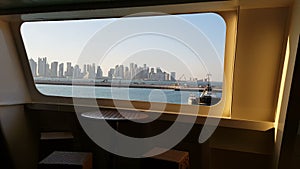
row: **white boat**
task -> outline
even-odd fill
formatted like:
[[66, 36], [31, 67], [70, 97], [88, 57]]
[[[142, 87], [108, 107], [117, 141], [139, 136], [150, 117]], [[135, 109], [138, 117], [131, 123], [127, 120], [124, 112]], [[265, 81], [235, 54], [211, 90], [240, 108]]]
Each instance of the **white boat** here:
[[217, 96], [216, 92], [212, 89], [210, 82], [210, 78], [211, 74], [207, 74], [207, 79], [206, 77], [207, 83], [207, 84], [205, 88], [202, 92], [199, 97], [196, 97], [195, 94], [190, 94], [189, 98], [188, 99], [188, 104], [193, 105], [209, 105], [207, 106], [213, 105], [219, 102], [221, 98]]
[[213, 91], [210, 85], [209, 83], [208, 85], [203, 91], [198, 98], [195, 94], [190, 94], [189, 98], [188, 99], [188, 104], [191, 105], [213, 105], [219, 102], [221, 98], [219, 97], [217, 97], [216, 92]]

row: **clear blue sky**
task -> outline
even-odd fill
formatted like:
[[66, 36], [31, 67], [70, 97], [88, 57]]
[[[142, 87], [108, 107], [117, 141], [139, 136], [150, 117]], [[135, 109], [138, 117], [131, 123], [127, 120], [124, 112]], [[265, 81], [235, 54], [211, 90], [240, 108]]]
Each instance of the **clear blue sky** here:
[[[213, 74], [213, 81], [222, 81], [226, 30], [226, 26], [224, 21], [218, 14], [209, 13], [207, 14], [192, 14], [180, 15], [168, 23], [165, 19], [172, 16], [156, 17], [147, 17], [120, 19], [100, 19], [88, 20], [66, 21], [32, 22], [24, 23], [21, 28], [22, 35], [29, 60], [32, 57], [36, 62], [38, 57], [47, 57], [49, 65], [52, 61], [65, 62], [72, 62], [73, 66], [76, 64], [82, 65], [94, 62], [102, 67], [105, 76], [108, 70], [118, 64], [122, 64], [128, 66], [131, 61], [141, 66], [145, 63], [151, 67], [159, 67], [168, 72], [175, 71], [178, 77], [185, 73], [186, 78], [193, 77], [201, 79], [209, 72]], [[120, 42], [117, 41], [112, 45], [105, 48], [106, 41], [109, 44], [110, 39], [121, 37], [122, 32], [129, 33], [134, 30], [140, 33], [140, 29], [149, 33], [134, 35], [135, 31], [128, 34], [128, 38]], [[216, 48], [217, 56], [211, 50]], [[166, 32], [158, 32], [161, 30], [166, 30]], [[199, 30], [196, 34], [194, 29]], [[156, 32], [154, 34], [148, 32]], [[102, 54], [106, 54], [104, 58]], [[132, 25], [135, 25], [133, 30]]]

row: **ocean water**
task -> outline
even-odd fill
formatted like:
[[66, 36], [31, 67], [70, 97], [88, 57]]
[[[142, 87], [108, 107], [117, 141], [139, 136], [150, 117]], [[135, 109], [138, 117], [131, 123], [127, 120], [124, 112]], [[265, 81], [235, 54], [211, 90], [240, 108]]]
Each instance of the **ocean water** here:
[[[60, 85], [36, 84], [37, 89], [44, 95], [55, 96], [71, 97], [90, 98], [106, 98], [110, 99], [129, 100], [145, 101], [156, 102], [170, 103], [183, 104], [188, 104], [188, 97], [192, 94], [196, 96], [200, 96], [201, 92], [181, 91], [177, 91], [169, 89], [160, 89], [138, 88], [122, 88], [116, 87], [82, 86]], [[217, 97], [221, 97], [222, 93], [217, 93]]]

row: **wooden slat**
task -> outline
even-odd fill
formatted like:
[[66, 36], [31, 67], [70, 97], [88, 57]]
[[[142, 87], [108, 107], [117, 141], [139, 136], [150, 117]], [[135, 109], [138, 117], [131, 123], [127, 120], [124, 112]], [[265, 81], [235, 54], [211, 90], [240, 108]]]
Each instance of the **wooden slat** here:
[[63, 139], [74, 139], [74, 137], [72, 133], [70, 132], [42, 132], [41, 135], [40, 139], [43, 140], [48, 140]]

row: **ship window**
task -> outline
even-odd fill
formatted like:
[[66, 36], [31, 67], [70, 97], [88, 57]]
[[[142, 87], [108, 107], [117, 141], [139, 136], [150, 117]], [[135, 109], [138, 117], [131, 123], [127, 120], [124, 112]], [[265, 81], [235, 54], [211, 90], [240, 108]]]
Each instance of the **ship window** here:
[[36, 89], [44, 95], [66, 97], [95, 98], [106, 98], [110, 99], [144, 101], [180, 104], [205, 104], [209, 105], [217, 103], [222, 98], [222, 93], [224, 70], [224, 56], [226, 32], [226, 23], [220, 15], [213, 13], [202, 13], [169, 15], [155, 14], [138, 14], [120, 18], [89, 19], [81, 20], [48, 21], [26, 22], [21, 25], [21, 34], [23, 39]]

